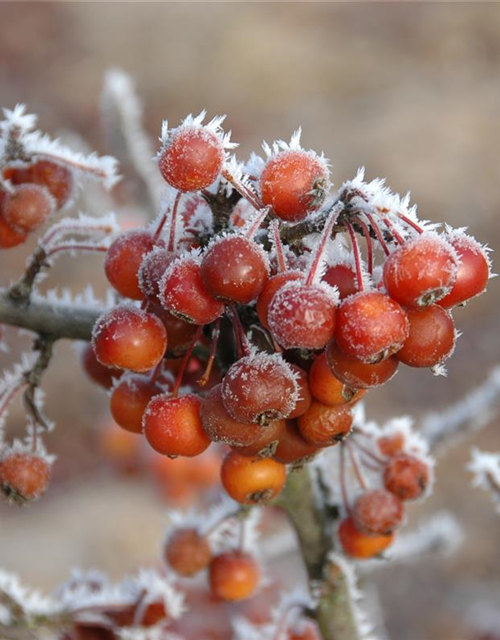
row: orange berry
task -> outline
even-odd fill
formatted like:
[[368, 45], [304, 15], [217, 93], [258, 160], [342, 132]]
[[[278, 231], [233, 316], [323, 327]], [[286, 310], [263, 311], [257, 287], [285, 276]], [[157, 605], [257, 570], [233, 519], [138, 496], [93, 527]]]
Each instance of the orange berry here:
[[254, 504], [273, 499], [282, 491], [286, 482], [286, 466], [270, 459], [251, 458], [242, 456], [233, 450], [224, 459], [221, 470], [221, 479], [224, 488], [231, 498], [243, 504]]

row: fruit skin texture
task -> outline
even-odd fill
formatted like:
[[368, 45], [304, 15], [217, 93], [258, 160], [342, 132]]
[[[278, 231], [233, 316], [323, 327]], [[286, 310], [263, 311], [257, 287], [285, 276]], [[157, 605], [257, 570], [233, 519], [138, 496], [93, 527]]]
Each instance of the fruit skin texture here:
[[355, 272], [352, 266], [342, 263], [327, 268], [321, 280], [332, 287], [337, 287], [340, 300], [344, 300], [345, 298], [358, 292], [357, 281]]
[[310, 443], [322, 447], [333, 445], [343, 440], [351, 431], [353, 419], [352, 412], [350, 406], [346, 405], [335, 407], [324, 405], [317, 401], [313, 401], [309, 409], [301, 416], [297, 420], [299, 430], [303, 438]]
[[325, 352], [322, 352], [314, 361], [309, 373], [309, 388], [314, 398], [323, 404], [333, 406], [337, 406], [349, 403], [353, 404], [362, 398], [366, 391], [362, 389], [353, 389], [347, 386], [333, 375], [328, 365]]
[[34, 454], [22, 453], [9, 453], [0, 460], [0, 485], [5, 495], [11, 500], [20, 504], [39, 498], [45, 491], [48, 486], [50, 478], [50, 464], [45, 460]]
[[383, 274], [383, 281], [388, 294], [403, 306], [413, 308], [425, 307], [442, 298], [450, 291], [456, 279], [458, 270], [458, 263], [454, 249], [447, 242], [436, 235], [430, 234], [422, 234], [401, 246], [388, 257], [384, 265]]
[[143, 230], [133, 230], [120, 235], [111, 245], [107, 252], [104, 267], [106, 276], [111, 285], [123, 296], [136, 300], [142, 300], [144, 296], [139, 284], [139, 271], [144, 256], [150, 252], [155, 246], [154, 236], [151, 232]]
[[110, 389], [114, 385], [114, 380], [120, 377], [121, 373], [113, 368], [109, 368], [101, 364], [97, 359], [91, 344], [86, 344], [81, 353], [81, 363], [84, 370], [91, 380], [95, 383], [106, 389]]
[[189, 577], [195, 575], [208, 566], [212, 558], [212, 554], [209, 542], [194, 529], [177, 529], [169, 538], [165, 546], [165, 560], [175, 572], [182, 576]]
[[290, 367], [296, 375], [296, 382], [298, 386], [298, 398], [296, 402], [294, 410], [289, 414], [288, 418], [291, 419], [297, 418], [305, 413], [311, 404], [312, 398], [309, 388], [308, 381], [308, 375], [305, 370], [296, 365], [290, 365]]
[[413, 500], [418, 498], [425, 492], [430, 480], [430, 470], [428, 464], [416, 457], [408, 454], [400, 454], [390, 459], [385, 468], [383, 477], [385, 488], [402, 500]]
[[456, 340], [455, 326], [450, 313], [438, 304], [433, 304], [421, 310], [408, 309], [409, 334], [401, 349], [396, 354], [397, 359], [407, 365], [414, 367], [432, 367], [445, 361], [453, 352]]
[[221, 316], [224, 311], [224, 304], [211, 296], [204, 286], [200, 274], [200, 265], [193, 259], [179, 259], [170, 266], [162, 278], [160, 285], [160, 302], [166, 309], [176, 316], [188, 322], [199, 325], [209, 324]]
[[339, 527], [338, 534], [340, 542], [345, 553], [357, 559], [367, 559], [372, 558], [382, 553], [386, 548], [390, 546], [394, 539], [394, 534], [379, 535], [373, 536], [365, 534], [357, 529], [353, 519], [349, 517], [342, 520]]
[[201, 264], [201, 277], [206, 290], [216, 298], [228, 302], [236, 302], [242, 304], [247, 304], [259, 296], [267, 281], [269, 273], [269, 266], [267, 256], [260, 246], [252, 240], [243, 236], [234, 235], [217, 241], [208, 247]]
[[364, 362], [371, 363], [382, 360], [399, 350], [408, 336], [409, 327], [406, 313], [398, 303], [385, 294], [377, 291], [364, 291], [349, 297], [341, 303], [337, 310], [335, 332], [335, 340], [342, 351], [354, 358], [358, 358]]
[[193, 394], [176, 397], [165, 394], [154, 397], [147, 406], [143, 419], [143, 427], [145, 436], [151, 447], [161, 454], [174, 457], [179, 456], [194, 457], [200, 454], [208, 448], [210, 441], [203, 430], [200, 415], [200, 407], [201, 401], [199, 397]]
[[286, 428], [286, 420], [279, 420], [270, 424], [264, 429], [260, 429], [258, 437], [251, 444], [244, 446], [236, 446], [232, 448], [240, 455], [244, 456], [261, 458], [272, 457], [275, 453], [280, 440]]
[[399, 362], [395, 356], [390, 357], [377, 363], [372, 364], [364, 363], [357, 359], [351, 357], [341, 351], [334, 341], [330, 341], [325, 352], [328, 365], [333, 374], [341, 381], [350, 388], [369, 389], [383, 384], [388, 381], [396, 374]]
[[2, 195], [0, 192], [0, 249], [5, 249], [12, 248], [24, 243], [28, 236], [28, 232], [20, 232], [13, 229], [10, 226], [5, 220], [1, 213], [2, 207], [1, 203]]
[[303, 151], [283, 151], [270, 159], [265, 166], [260, 179], [260, 186], [263, 203], [267, 206], [271, 206], [278, 217], [286, 222], [296, 222], [305, 218], [309, 212], [317, 209], [323, 202], [325, 195], [325, 187], [328, 180], [328, 173], [324, 162], [313, 154]]
[[354, 504], [352, 511], [352, 516], [357, 529], [370, 535], [386, 535], [392, 533], [396, 528], [402, 524], [404, 516], [404, 508], [400, 499], [388, 491], [377, 489], [365, 491], [359, 495]]
[[268, 317], [269, 307], [274, 296], [278, 290], [288, 282], [295, 280], [303, 280], [304, 274], [299, 271], [286, 271], [272, 276], [266, 283], [258, 298], [256, 306], [257, 314], [262, 325], [267, 329], [269, 329]]
[[384, 455], [390, 457], [394, 456], [402, 452], [405, 444], [405, 437], [403, 433], [399, 431], [383, 436], [380, 436], [377, 440], [377, 444], [380, 452]]
[[48, 190], [43, 187], [32, 184], [23, 184], [18, 186], [12, 194], [7, 194], [4, 200], [2, 211], [5, 222], [16, 231], [20, 233], [33, 231], [41, 227], [54, 211], [54, 201]]
[[489, 261], [485, 252], [479, 243], [472, 238], [463, 234], [448, 237], [449, 242], [455, 250], [459, 260], [458, 270], [456, 280], [449, 293], [443, 298], [439, 299], [439, 305], [445, 308], [451, 308], [483, 293], [486, 289], [490, 273]]
[[254, 423], [245, 424], [234, 419], [226, 410], [223, 402], [222, 393], [222, 385], [218, 384], [209, 391], [202, 400], [201, 408], [200, 412], [203, 428], [209, 439], [214, 442], [221, 442], [233, 446], [246, 446], [251, 444], [259, 438], [263, 428]]
[[12, 183], [16, 185], [27, 183], [32, 183], [47, 188], [50, 193], [56, 201], [58, 209], [62, 208], [70, 198], [72, 194], [74, 184], [73, 175], [70, 169], [60, 164], [47, 160], [39, 160], [34, 164], [24, 168], [10, 168], [8, 176]]
[[167, 334], [161, 321], [154, 315], [129, 306], [119, 306], [104, 314], [97, 320], [93, 330], [92, 343], [97, 360], [105, 366], [132, 370], [138, 372], [145, 372], [155, 367], [163, 358], [167, 345]]
[[210, 564], [209, 575], [210, 589], [214, 595], [224, 600], [231, 601], [238, 601], [246, 599], [253, 595], [259, 585], [261, 577], [261, 570], [256, 560], [250, 555], [241, 551], [235, 550], [223, 553], [215, 557]]
[[123, 376], [112, 391], [110, 402], [110, 411], [116, 423], [125, 430], [138, 434], [142, 433], [142, 418], [148, 404], [152, 397], [162, 393], [162, 388], [147, 376], [136, 374]]
[[172, 186], [182, 192], [190, 192], [206, 188], [216, 180], [222, 168], [224, 157], [224, 150], [221, 142], [215, 134], [204, 127], [198, 126], [182, 126], [172, 132], [166, 146], [159, 155], [159, 169], [164, 179]]
[[298, 389], [292, 370], [281, 358], [264, 354], [243, 357], [230, 367], [222, 383], [222, 396], [225, 408], [235, 420], [248, 423], [253, 422], [265, 426], [271, 422], [288, 417], [295, 407]]
[[138, 278], [139, 286], [144, 296], [153, 303], [160, 304], [160, 283], [163, 276], [168, 268], [175, 258], [174, 254], [164, 247], [158, 246], [143, 257], [138, 272]]
[[288, 282], [274, 296], [269, 307], [268, 320], [271, 332], [281, 346], [286, 349], [296, 348], [305, 349], [322, 349], [334, 335], [336, 316], [336, 303], [335, 299], [328, 290], [315, 286], [307, 286], [297, 282]]
[[299, 466], [307, 462], [314, 457], [321, 448], [306, 441], [302, 436], [298, 428], [296, 420], [287, 420], [285, 429], [279, 440], [273, 459], [283, 464], [291, 464]]
[[286, 482], [286, 466], [270, 459], [251, 458], [242, 456], [233, 450], [225, 457], [221, 469], [221, 475], [222, 485], [231, 498], [242, 504], [255, 504], [273, 499], [282, 491]]

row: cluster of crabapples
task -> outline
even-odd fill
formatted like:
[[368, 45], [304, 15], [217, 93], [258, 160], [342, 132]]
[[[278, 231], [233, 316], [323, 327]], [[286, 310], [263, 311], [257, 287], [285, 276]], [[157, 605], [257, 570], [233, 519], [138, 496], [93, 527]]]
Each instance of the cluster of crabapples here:
[[[98, 320], [93, 330], [94, 367], [125, 371], [113, 384], [110, 409], [119, 426], [141, 434], [156, 451], [167, 456], [199, 456], [213, 441], [229, 446], [221, 470], [222, 486], [234, 500], [248, 505], [276, 498], [286, 484], [287, 465], [302, 465], [323, 449], [340, 443], [352, 430], [353, 407], [368, 391], [392, 379], [401, 362], [412, 367], [438, 368], [454, 351], [456, 332], [450, 309], [484, 292], [491, 270], [485, 249], [462, 231], [428, 229], [412, 215], [372, 203], [367, 183], [346, 183], [335, 197], [328, 195], [330, 169], [323, 158], [295, 143], [267, 147], [267, 161], [253, 161], [246, 177], [239, 176], [225, 155], [229, 138], [221, 132], [219, 119], [207, 125], [191, 118], [175, 129], [164, 128], [158, 162], [160, 172], [172, 190], [171, 204], [153, 227], [130, 231], [117, 238], [106, 253], [105, 270], [109, 282], [127, 302], [121, 302]], [[417, 498], [428, 474], [422, 462], [401, 452], [386, 463], [384, 490], [364, 491], [339, 531], [343, 547], [352, 555], [364, 557], [386, 546], [404, 514], [401, 500]], [[234, 188], [231, 212], [217, 210], [222, 193]], [[206, 361], [206, 370], [196, 382], [190, 372], [190, 362]], [[338, 231], [348, 233], [350, 252], [331, 236]], [[374, 266], [376, 251], [382, 256], [381, 265]], [[366, 242], [365, 259], [357, 236]]]

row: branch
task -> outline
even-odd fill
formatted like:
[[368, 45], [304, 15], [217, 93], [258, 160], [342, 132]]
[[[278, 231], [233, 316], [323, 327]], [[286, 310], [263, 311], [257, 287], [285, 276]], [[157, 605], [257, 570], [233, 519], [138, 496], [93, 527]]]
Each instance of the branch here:
[[348, 577], [339, 564], [331, 562], [328, 558], [333, 546], [332, 520], [327, 512], [328, 507], [324, 505], [322, 510], [317, 505], [309, 472], [306, 468], [289, 474], [286, 487], [279, 501], [280, 506], [286, 511], [297, 533], [299, 544], [308, 575], [313, 596], [317, 593], [319, 597], [316, 610], [310, 614], [315, 618], [320, 628], [323, 640], [361, 640], [349, 588]]
[[89, 341], [94, 323], [104, 310], [90, 307], [60, 303], [54, 303], [43, 300], [34, 299], [28, 306], [21, 305], [11, 298], [8, 292], [4, 289], [0, 289], [0, 323], [26, 329], [48, 337], [54, 341], [63, 338]]

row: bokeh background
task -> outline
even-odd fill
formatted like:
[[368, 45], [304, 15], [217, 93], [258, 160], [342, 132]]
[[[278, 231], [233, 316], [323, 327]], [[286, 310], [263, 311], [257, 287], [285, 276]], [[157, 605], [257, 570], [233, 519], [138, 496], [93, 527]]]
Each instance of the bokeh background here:
[[[0, 6], [0, 104], [9, 108], [22, 101], [40, 115], [41, 128], [53, 133], [74, 132], [103, 154], [109, 150], [101, 124], [99, 105], [103, 74], [110, 67], [121, 67], [132, 75], [145, 105], [145, 126], [155, 138], [165, 117], [175, 124], [188, 113], [206, 108], [211, 115], [226, 113], [242, 158], [266, 139], [287, 138], [300, 123], [305, 146], [321, 150], [333, 161], [333, 179], [338, 185], [364, 164], [368, 179], [383, 175], [395, 191], [411, 190], [422, 216], [464, 227], [494, 248], [500, 246], [500, 6], [496, 3], [388, 3], [46, 3], [2, 2]], [[49, 589], [66, 577], [70, 566], [100, 566], [116, 577], [156, 558], [167, 513], [148, 476], [118, 473], [102, 453], [102, 423], [107, 421], [107, 398], [84, 377], [72, 346], [58, 344], [55, 361], [43, 384], [48, 394], [47, 413], [59, 424], [48, 444], [59, 455], [53, 488], [41, 502], [23, 511], [0, 505], [0, 566], [18, 571], [25, 581]], [[470, 438], [450, 448], [438, 459], [437, 482], [433, 498], [411, 509], [412, 523], [441, 508], [450, 509], [462, 523], [467, 537], [459, 551], [451, 557], [421, 558], [410, 564], [381, 569], [368, 578], [372, 603], [375, 584], [388, 638], [395, 640], [478, 640], [471, 618], [488, 616], [500, 601], [500, 522], [487, 495], [472, 488], [466, 466], [471, 446]], [[369, 414], [381, 419], [409, 413], [417, 417], [463, 398], [499, 362], [499, 286], [493, 279], [487, 295], [455, 314], [462, 333], [446, 379], [435, 379], [428, 371], [403, 370], [390, 385], [371, 395], [367, 403]], [[90, 279], [99, 293], [105, 290], [101, 258], [61, 259], [49, 278], [51, 286], [68, 285], [78, 292]], [[0, 253], [2, 286], [19, 276], [30, 246]], [[497, 418], [474, 438], [481, 448], [500, 450]], [[0, 353], [1, 367], [5, 367], [30, 340], [10, 329], [11, 354]], [[120, 203], [138, 194], [127, 164], [123, 172], [131, 181], [119, 191]], [[22, 411], [16, 405], [8, 425], [13, 434], [23, 426]], [[275, 570], [282, 575], [291, 565], [282, 559]], [[138, 214], [132, 205], [126, 215]]]

